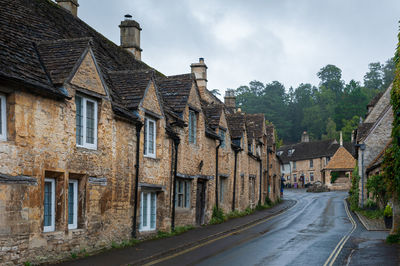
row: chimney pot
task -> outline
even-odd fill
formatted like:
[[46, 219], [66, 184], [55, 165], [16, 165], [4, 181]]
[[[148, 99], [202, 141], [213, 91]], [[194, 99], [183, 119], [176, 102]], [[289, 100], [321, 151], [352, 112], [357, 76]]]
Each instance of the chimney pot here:
[[142, 49], [140, 47], [140, 33], [141, 29], [139, 23], [132, 19], [132, 15], [128, 14], [124, 15], [124, 19], [119, 26], [120, 28], [120, 35], [121, 47], [124, 48], [129, 51], [134, 55], [137, 60], [141, 60], [141, 53]]

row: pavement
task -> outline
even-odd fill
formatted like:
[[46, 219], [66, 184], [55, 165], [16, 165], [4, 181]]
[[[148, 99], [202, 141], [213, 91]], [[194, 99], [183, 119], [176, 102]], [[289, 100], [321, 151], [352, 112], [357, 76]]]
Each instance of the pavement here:
[[107, 265], [141, 265], [146, 263], [180, 251], [189, 249], [192, 247], [220, 237], [250, 225], [279, 214], [294, 206], [297, 201], [290, 199], [284, 199], [281, 203], [269, 209], [257, 211], [247, 216], [232, 219], [220, 224], [202, 226], [188, 231], [180, 235], [161, 239], [150, 240], [142, 242], [132, 247], [128, 247], [123, 249], [114, 249], [92, 256], [76, 260], [63, 262], [55, 265], [61, 266], [74, 265], [72, 266], [94, 265], [98, 266]]
[[390, 229], [385, 228], [385, 224], [383, 218], [379, 219], [370, 219], [366, 217], [360, 213], [356, 211], [353, 213], [355, 213], [358, 219], [365, 228], [369, 231], [390, 231]]

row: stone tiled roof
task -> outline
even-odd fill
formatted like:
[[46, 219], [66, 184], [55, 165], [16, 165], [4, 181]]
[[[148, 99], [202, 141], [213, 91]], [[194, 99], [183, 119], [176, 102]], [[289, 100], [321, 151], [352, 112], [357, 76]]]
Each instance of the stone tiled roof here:
[[352, 154], [350, 154], [348, 150], [344, 147], [339, 147], [325, 168], [325, 169], [334, 170], [350, 170], [354, 168], [355, 166], [356, 161]]
[[359, 125], [357, 129], [357, 141], [359, 141], [365, 138], [370, 130], [374, 123], [363, 123]]
[[174, 111], [179, 113], [183, 112], [189, 98], [190, 91], [192, 87], [194, 82], [195, 82], [193, 74], [185, 74], [165, 77], [157, 79], [157, 85], [165, 101]]
[[263, 125], [265, 122], [264, 115], [262, 114], [247, 114], [245, 115], [246, 119], [246, 128], [248, 136], [248, 138], [262, 138], [264, 135], [263, 129], [264, 131]]
[[37, 44], [37, 48], [38, 52], [46, 70], [50, 77], [53, 84], [58, 85], [63, 84], [70, 75], [78, 61], [82, 56], [85, 50], [88, 46], [92, 38], [79, 38], [77, 39], [66, 39], [53, 41], [49, 41], [41, 42]]
[[379, 92], [375, 97], [371, 99], [372, 100], [368, 103], [367, 107], [374, 107], [379, 100], [382, 96], [385, 93], [383, 92]]
[[384, 156], [386, 151], [392, 144], [392, 139], [389, 140], [389, 141], [381, 151], [372, 161], [367, 167], [366, 169], [367, 173], [372, 170], [378, 167], [382, 164]]
[[[56, 84], [62, 81], [68, 70], [72, 67], [77, 56], [86, 44], [86, 39], [91, 38], [93, 51], [101, 69], [104, 74], [111, 71], [151, 69], [148, 65], [135, 59], [132, 54], [107, 39], [85, 23], [51, 1], [43, 0], [18, 0], [12, 1], [0, 0], [0, 79], [10, 80], [24, 84], [27, 88], [36, 87], [38, 92], [54, 95], [63, 95], [62, 91], [51, 83], [52, 78]], [[60, 56], [62, 60], [56, 63], [53, 52]], [[45, 65], [49, 66], [49, 76], [46, 72]], [[43, 56], [43, 65], [39, 60]], [[46, 53], [46, 49], [53, 50]]]
[[246, 120], [245, 119], [245, 114], [240, 112], [236, 112], [238, 113], [231, 114], [227, 114], [227, 118], [228, 126], [230, 133], [232, 139], [242, 138], [244, 129], [245, 127]]
[[150, 70], [137, 70], [135, 71], [112, 71], [108, 72], [109, 77], [113, 88], [116, 89], [117, 93], [119, 97], [125, 104], [127, 108], [132, 109], [137, 109], [140, 102], [144, 95], [145, 91], [151, 80], [154, 76], [154, 71]]
[[221, 104], [211, 104], [207, 105], [202, 105], [202, 108], [206, 118], [206, 121], [209, 127], [214, 128], [214, 129], [218, 127], [223, 110], [223, 105]]

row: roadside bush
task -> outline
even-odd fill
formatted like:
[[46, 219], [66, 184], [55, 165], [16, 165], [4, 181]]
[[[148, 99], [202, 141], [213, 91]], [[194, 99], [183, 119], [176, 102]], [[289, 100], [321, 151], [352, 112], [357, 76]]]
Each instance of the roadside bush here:
[[339, 176], [339, 172], [331, 172], [331, 184], [335, 183], [335, 182]]
[[388, 235], [386, 239], [386, 241], [389, 245], [390, 244], [400, 243], [400, 234], [398, 233], [399, 234]]
[[222, 209], [215, 206], [214, 206], [212, 214], [212, 217], [210, 221], [210, 224], [218, 224], [223, 222], [227, 219], [226, 218], [224, 214]]
[[352, 178], [352, 183], [351, 187], [349, 191], [349, 195], [350, 209], [353, 211], [357, 210], [359, 207], [358, 208], [359, 200], [359, 183], [360, 177], [358, 173], [358, 166], [356, 165], [353, 171]]
[[369, 210], [374, 210], [378, 209], [378, 207], [376, 203], [377, 202], [375, 202], [371, 199], [367, 199], [366, 203], [364, 205], [364, 209]]
[[273, 204], [270, 198], [268, 197], [266, 197], [265, 200], [265, 204], [270, 206], [274, 205]]
[[379, 206], [384, 206], [387, 204], [388, 200], [388, 194], [385, 182], [384, 181], [384, 176], [382, 175], [376, 175], [369, 177], [367, 181], [366, 186], [368, 192], [373, 194], [373, 198], [382, 205]]

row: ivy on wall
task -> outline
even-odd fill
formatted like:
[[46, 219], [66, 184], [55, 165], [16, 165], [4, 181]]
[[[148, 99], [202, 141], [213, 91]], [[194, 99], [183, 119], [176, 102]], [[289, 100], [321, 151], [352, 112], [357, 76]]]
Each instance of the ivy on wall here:
[[392, 145], [387, 149], [384, 160], [383, 164], [384, 176], [385, 182], [387, 186], [388, 192], [400, 199], [400, 133], [400, 32], [398, 35], [399, 42], [396, 51], [394, 60], [396, 65], [395, 76], [393, 83], [393, 87], [391, 93], [391, 105], [392, 103], [394, 117], [392, 133]]

